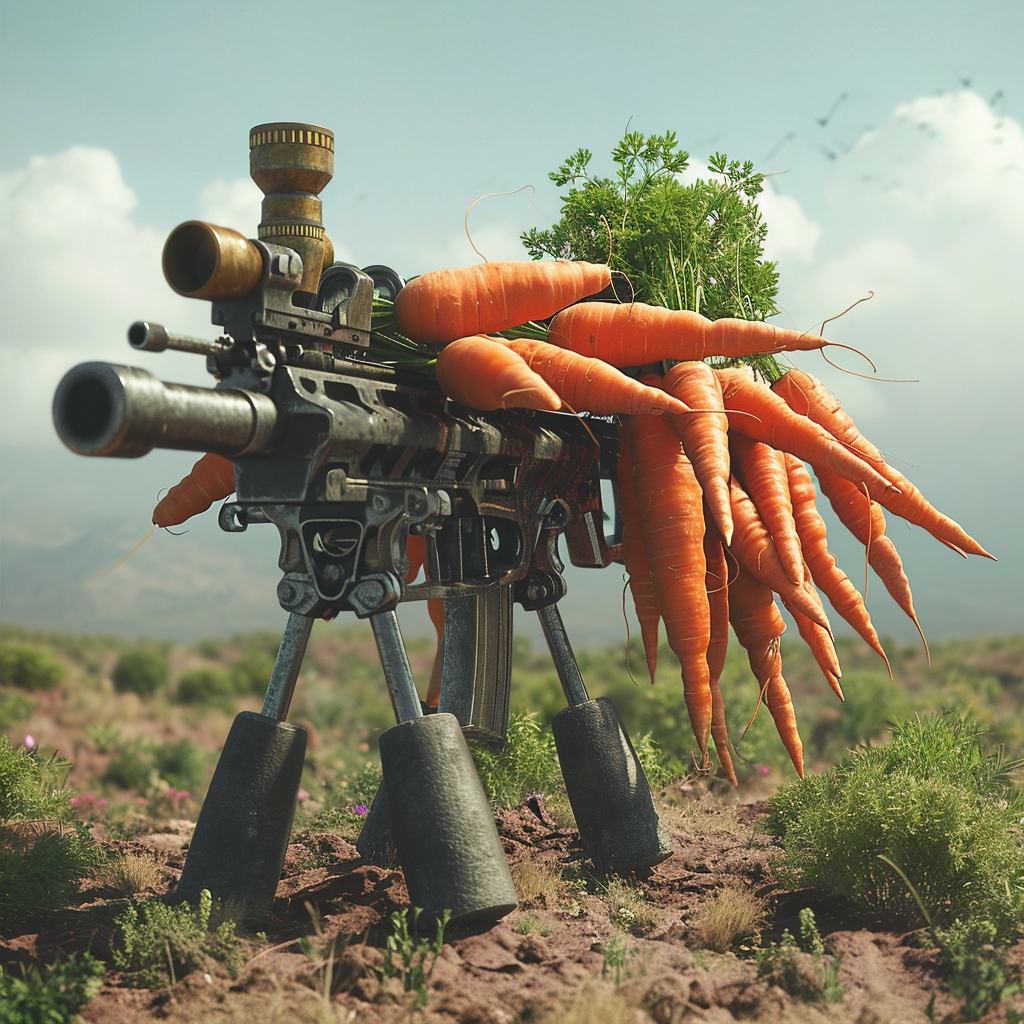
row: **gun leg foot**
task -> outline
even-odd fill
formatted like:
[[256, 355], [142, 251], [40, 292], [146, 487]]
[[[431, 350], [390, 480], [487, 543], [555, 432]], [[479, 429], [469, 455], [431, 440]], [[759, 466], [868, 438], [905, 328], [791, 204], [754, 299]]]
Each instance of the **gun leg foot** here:
[[497, 920], [517, 908], [517, 897], [493, 816], [457, 719], [453, 715], [441, 713], [400, 723], [380, 735], [380, 753], [390, 815], [390, 830], [405, 877], [411, 905], [422, 908], [421, 926], [429, 929], [447, 908], [455, 925], [477, 925]]
[[193, 835], [179, 883], [169, 895], [171, 901], [197, 903], [202, 889], [237, 907], [243, 920], [255, 922], [264, 919], [269, 912], [281, 873], [293, 821], [306, 747], [306, 730], [254, 712], [241, 712], [233, 721]]
[[666, 859], [671, 854], [671, 842], [660, 822], [643, 768], [611, 702], [605, 697], [571, 705], [553, 717], [552, 727], [567, 792], [584, 846], [600, 872], [624, 874], [654, 865]]

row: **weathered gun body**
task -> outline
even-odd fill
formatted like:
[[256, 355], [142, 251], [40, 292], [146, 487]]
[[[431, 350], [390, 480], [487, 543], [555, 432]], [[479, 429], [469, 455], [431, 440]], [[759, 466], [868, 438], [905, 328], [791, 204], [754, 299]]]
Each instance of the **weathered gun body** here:
[[[613, 810], [593, 817], [590, 840], [604, 866], [631, 869], [665, 857], [667, 849], [639, 763], [610, 706], [589, 700], [555, 607], [565, 591], [556, 539], [564, 534], [574, 564], [601, 568], [619, 554], [606, 537], [600, 483], [613, 479], [618, 433], [612, 421], [522, 410], [481, 413], [450, 402], [429, 379], [369, 359], [374, 294], [393, 300], [404, 284], [390, 268], [333, 264], [313, 196], [329, 179], [325, 152], [333, 153], [333, 137], [313, 125], [263, 125], [251, 132], [253, 178], [268, 192], [258, 240], [195, 221], [172, 232], [164, 251], [164, 275], [179, 293], [212, 300], [212, 320], [223, 332], [215, 341], [178, 336], [148, 322], [131, 325], [128, 341], [139, 350], [181, 349], [205, 355], [215, 388], [164, 384], [143, 369], [89, 362], [70, 370], [54, 395], [54, 420], [63, 442], [81, 454], [136, 457], [158, 447], [220, 453], [234, 462], [236, 494], [219, 511], [220, 526], [230, 533], [273, 522], [281, 536], [279, 602], [291, 614], [261, 713], [237, 716], [201, 814], [178, 891], [190, 899], [202, 888], [244, 902], [253, 918], [268, 911], [283, 859], [303, 760], [305, 735], [284, 722], [313, 620], [352, 611], [372, 624], [398, 725], [380, 738], [392, 830], [413, 899], [435, 918], [446, 908], [463, 920], [500, 915], [515, 906], [515, 892], [462, 733], [500, 745], [507, 727], [513, 601], [539, 612], [572, 714], [560, 726], [577, 765], [578, 790], [597, 793]], [[394, 614], [398, 603], [432, 598], [445, 600], [444, 670], [439, 714], [424, 717]], [[409, 536], [425, 537], [424, 576], [409, 581]], [[457, 835], [446, 835], [442, 822], [459, 822]], [[244, 834], [247, 846], [240, 866], [237, 843]]]

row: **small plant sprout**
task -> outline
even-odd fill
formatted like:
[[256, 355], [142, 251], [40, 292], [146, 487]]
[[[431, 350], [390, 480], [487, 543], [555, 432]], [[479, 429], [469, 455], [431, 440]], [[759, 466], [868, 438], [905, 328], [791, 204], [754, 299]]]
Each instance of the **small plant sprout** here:
[[435, 965], [444, 945], [444, 933], [451, 916], [450, 910], [445, 910], [437, 921], [433, 940], [418, 935], [417, 927], [422, 908], [413, 907], [408, 914], [396, 910], [391, 916], [393, 932], [386, 940], [383, 966], [376, 971], [382, 988], [388, 978], [400, 978], [405, 992], [414, 992], [418, 1006], [425, 1006], [428, 1000], [427, 987]]

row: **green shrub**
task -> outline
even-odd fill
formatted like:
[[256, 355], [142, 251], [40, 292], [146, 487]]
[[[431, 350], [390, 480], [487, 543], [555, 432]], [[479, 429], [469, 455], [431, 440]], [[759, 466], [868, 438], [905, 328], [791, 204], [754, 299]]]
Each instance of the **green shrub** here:
[[212, 667], [201, 667], [189, 671], [183, 674], [178, 681], [177, 698], [179, 703], [217, 706], [229, 710], [233, 710], [235, 690], [227, 673], [220, 669]]
[[275, 657], [260, 649], [251, 649], [231, 664], [229, 671], [231, 682], [236, 693], [262, 696], [267, 689], [275, 663]]
[[982, 753], [977, 728], [949, 715], [904, 721], [895, 726], [892, 742], [884, 747], [861, 746], [832, 770], [781, 789], [772, 799], [769, 827], [782, 838], [786, 865], [802, 885], [827, 889], [861, 904], [912, 920], [923, 917], [929, 924], [946, 925], [958, 920], [991, 920], [1002, 939], [1024, 918], [1024, 850], [1020, 841], [1021, 796], [1014, 789], [1008, 773], [1017, 766], [998, 755]]
[[34, 968], [25, 969], [20, 977], [4, 973], [0, 967], [0, 1024], [54, 1024], [71, 1020], [83, 1006], [99, 993], [105, 973], [105, 965], [88, 953], [71, 955], [67, 960], [55, 963], [42, 972]]
[[131, 692], [143, 696], [151, 696], [166, 686], [169, 679], [169, 668], [165, 656], [155, 649], [147, 647], [138, 647], [127, 651], [120, 657], [112, 673], [112, 681], [117, 692]]
[[62, 683], [66, 675], [66, 666], [48, 648], [15, 642], [0, 643], [0, 685], [11, 686], [26, 690], [37, 689], [51, 689]]
[[143, 739], [120, 743], [117, 752], [108, 764], [104, 772], [103, 781], [117, 787], [143, 794], [150, 789], [154, 781], [155, 769], [152, 746], [149, 742]]
[[0, 734], [0, 926], [22, 922], [58, 908], [84, 875], [97, 861], [96, 848], [87, 826], [80, 822], [73, 822], [70, 794], [64, 787], [70, 763], [55, 756], [47, 759], [32, 755], [22, 748], [14, 748], [6, 736]]
[[159, 777], [165, 780], [173, 787], [179, 790], [188, 790], [194, 794], [204, 786], [206, 779], [207, 757], [203, 750], [193, 741], [186, 737], [174, 743], [166, 743], [157, 747], [153, 753], [153, 763]]
[[562, 780], [553, 736], [542, 729], [536, 715], [531, 712], [513, 712], [510, 716], [506, 745], [498, 752], [485, 749], [476, 744], [471, 744], [472, 754], [482, 783], [489, 799], [494, 805], [515, 806], [533, 791], [551, 795], [562, 788]]
[[130, 905], [123, 915], [117, 918], [111, 947], [115, 966], [122, 972], [126, 983], [132, 987], [154, 988], [172, 985], [190, 971], [208, 967], [210, 960], [223, 964], [233, 978], [246, 957], [245, 943], [235, 934], [235, 922], [225, 920], [214, 930], [209, 930], [213, 903], [209, 890], [202, 890], [197, 908], [187, 904], [171, 907], [159, 901], [148, 901]]
[[0, 689], [0, 731], [5, 732], [16, 725], [27, 721], [35, 707], [36, 701], [30, 696], [15, 689], [4, 687]]

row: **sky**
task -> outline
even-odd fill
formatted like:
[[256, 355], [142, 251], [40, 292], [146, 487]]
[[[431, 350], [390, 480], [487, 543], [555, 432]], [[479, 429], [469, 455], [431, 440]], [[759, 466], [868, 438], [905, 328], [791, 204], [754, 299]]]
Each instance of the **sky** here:
[[[1024, 332], [1014, 318], [1024, 267], [1024, 74], [1019, 57], [1024, 11], [1019, 3], [892, 3], [726, 2], [444, 2], [379, 5], [320, 0], [284, 9], [281, 4], [94, 0], [88, 4], [6, 5], [0, 29], [0, 621], [62, 631], [189, 639], [284, 627], [277, 600], [277, 538], [270, 526], [225, 536], [208, 513], [179, 537], [159, 532], [122, 568], [94, 579], [144, 535], [157, 494], [186, 473], [195, 456], [161, 451], [136, 460], [83, 458], [65, 450], [53, 432], [49, 404], [60, 376], [79, 361], [102, 359], [143, 366], [167, 381], [211, 384], [197, 356], [134, 353], [123, 340], [128, 323], [145, 317], [184, 333], [213, 337], [208, 305], [173, 295], [159, 271], [162, 242], [177, 223], [199, 217], [255, 235], [260, 194], [247, 175], [247, 130], [274, 119], [320, 123], [336, 133], [335, 177], [323, 192], [324, 220], [340, 260], [391, 265], [405, 275], [478, 262], [464, 231], [465, 209], [479, 196], [532, 184], [534, 189], [477, 203], [468, 217], [474, 243], [489, 259], [525, 257], [520, 232], [557, 221], [561, 201], [547, 174], [580, 146], [593, 151], [595, 171], [610, 172], [609, 152], [625, 130], [677, 133], [697, 172], [713, 151], [752, 161], [770, 176], [760, 203], [769, 227], [767, 255], [779, 262], [779, 325], [809, 329], [872, 291], [874, 297], [828, 327], [830, 339], [868, 352], [889, 383], [838, 372], [813, 353], [793, 357], [834, 391], [862, 429], [928, 497], [1000, 559], [964, 561], [919, 530], [889, 516], [889, 533], [902, 554], [922, 624], [931, 639], [1024, 630], [1024, 541], [1015, 529], [1022, 493]], [[571, 571], [562, 613], [575, 643], [607, 642], [623, 634], [621, 568]], [[916, 631], [873, 578], [867, 601], [879, 633], [910, 642]], [[855, 582], [863, 583], [863, 549], [830, 518], [830, 546]], [[422, 607], [401, 610], [406, 632], [429, 630]], [[536, 640], [536, 623], [520, 610], [516, 627]], [[841, 365], [863, 373], [867, 364], [844, 352]]]

